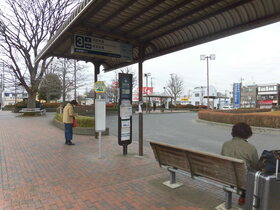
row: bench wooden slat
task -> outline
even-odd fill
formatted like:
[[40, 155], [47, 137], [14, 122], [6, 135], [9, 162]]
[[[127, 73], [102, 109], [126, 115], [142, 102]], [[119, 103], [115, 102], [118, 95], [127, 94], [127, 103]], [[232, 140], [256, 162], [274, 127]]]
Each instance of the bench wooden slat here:
[[166, 148], [162, 147], [158, 150], [158, 155], [160, 156], [161, 162], [166, 164], [174, 166], [175, 168], [184, 169], [188, 167], [188, 162], [184, 159], [185, 155], [185, 153], [184, 152], [176, 151], [175, 149], [173, 150], [166, 150]]
[[[155, 156], [160, 165], [170, 166], [174, 168], [180, 169], [184, 171], [191, 172], [195, 176], [201, 176], [215, 181], [242, 189], [246, 189], [246, 179], [247, 169], [245, 164], [242, 160], [214, 154], [182, 148], [180, 148], [170, 145], [166, 145], [161, 143], [153, 142], [149, 142], [152, 148]], [[190, 165], [193, 167], [190, 169]]]

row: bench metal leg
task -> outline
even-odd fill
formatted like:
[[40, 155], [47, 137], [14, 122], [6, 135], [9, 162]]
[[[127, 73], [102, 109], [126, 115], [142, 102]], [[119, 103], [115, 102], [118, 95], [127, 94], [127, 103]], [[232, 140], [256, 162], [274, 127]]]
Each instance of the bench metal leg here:
[[225, 190], [225, 209], [231, 209], [232, 207], [232, 192], [228, 191]]
[[168, 170], [170, 173], [170, 179], [169, 181], [165, 181], [163, 184], [173, 189], [176, 188], [177, 188], [183, 185], [184, 184], [176, 182], [176, 172], [169, 170]]
[[172, 171], [168, 171], [170, 172], [170, 184], [175, 184], [176, 182], [176, 173]]

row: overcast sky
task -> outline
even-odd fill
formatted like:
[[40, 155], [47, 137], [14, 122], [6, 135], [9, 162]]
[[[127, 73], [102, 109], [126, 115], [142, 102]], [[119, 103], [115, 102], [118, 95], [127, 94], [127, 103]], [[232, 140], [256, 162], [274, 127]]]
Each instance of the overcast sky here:
[[[149, 72], [153, 78], [153, 85], [156, 92], [163, 92], [163, 88], [170, 77], [170, 73], [175, 73], [183, 79], [184, 83], [185, 93], [197, 86], [207, 86], [207, 69], [206, 60], [200, 61], [200, 54], [210, 55], [215, 54], [217, 59], [209, 61], [210, 83], [219, 91], [232, 90], [232, 83], [240, 82], [242, 78], [244, 84], [253, 84], [280, 83], [280, 22], [252, 30], [228, 37], [190, 48], [143, 62], [143, 73]], [[101, 79], [109, 82], [112, 78], [114, 74], [113, 72], [106, 73], [102, 72]], [[131, 65], [132, 68], [137, 74], [138, 70], [138, 65]], [[146, 83], [145, 77], [143, 83], [144, 87]], [[150, 77], [149, 79], [149, 87], [150, 85]]]

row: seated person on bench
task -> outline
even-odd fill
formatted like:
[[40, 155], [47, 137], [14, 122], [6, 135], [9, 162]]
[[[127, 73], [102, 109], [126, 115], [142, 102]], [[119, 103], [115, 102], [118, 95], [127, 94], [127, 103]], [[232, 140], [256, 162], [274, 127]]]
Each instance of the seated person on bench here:
[[[221, 153], [222, 155], [236, 158], [244, 160], [249, 171], [250, 170], [257, 170], [258, 156], [258, 154], [256, 148], [252, 144], [248, 143], [248, 138], [252, 136], [252, 132], [251, 128], [248, 124], [244, 123], [241, 122], [234, 125], [232, 129], [231, 135], [233, 136], [232, 140], [228, 141], [223, 144]], [[239, 199], [239, 205], [243, 205], [245, 202], [245, 191], [242, 191], [242, 193]]]

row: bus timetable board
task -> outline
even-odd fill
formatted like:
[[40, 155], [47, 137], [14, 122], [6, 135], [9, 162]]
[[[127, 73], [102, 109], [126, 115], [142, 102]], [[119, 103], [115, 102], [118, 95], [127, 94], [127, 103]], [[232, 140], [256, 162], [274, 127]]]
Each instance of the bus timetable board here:
[[123, 146], [123, 154], [126, 155], [127, 153], [127, 145], [129, 145], [132, 141], [132, 74], [129, 74], [119, 73], [119, 94], [120, 92], [118, 115], [118, 144], [122, 146]]

